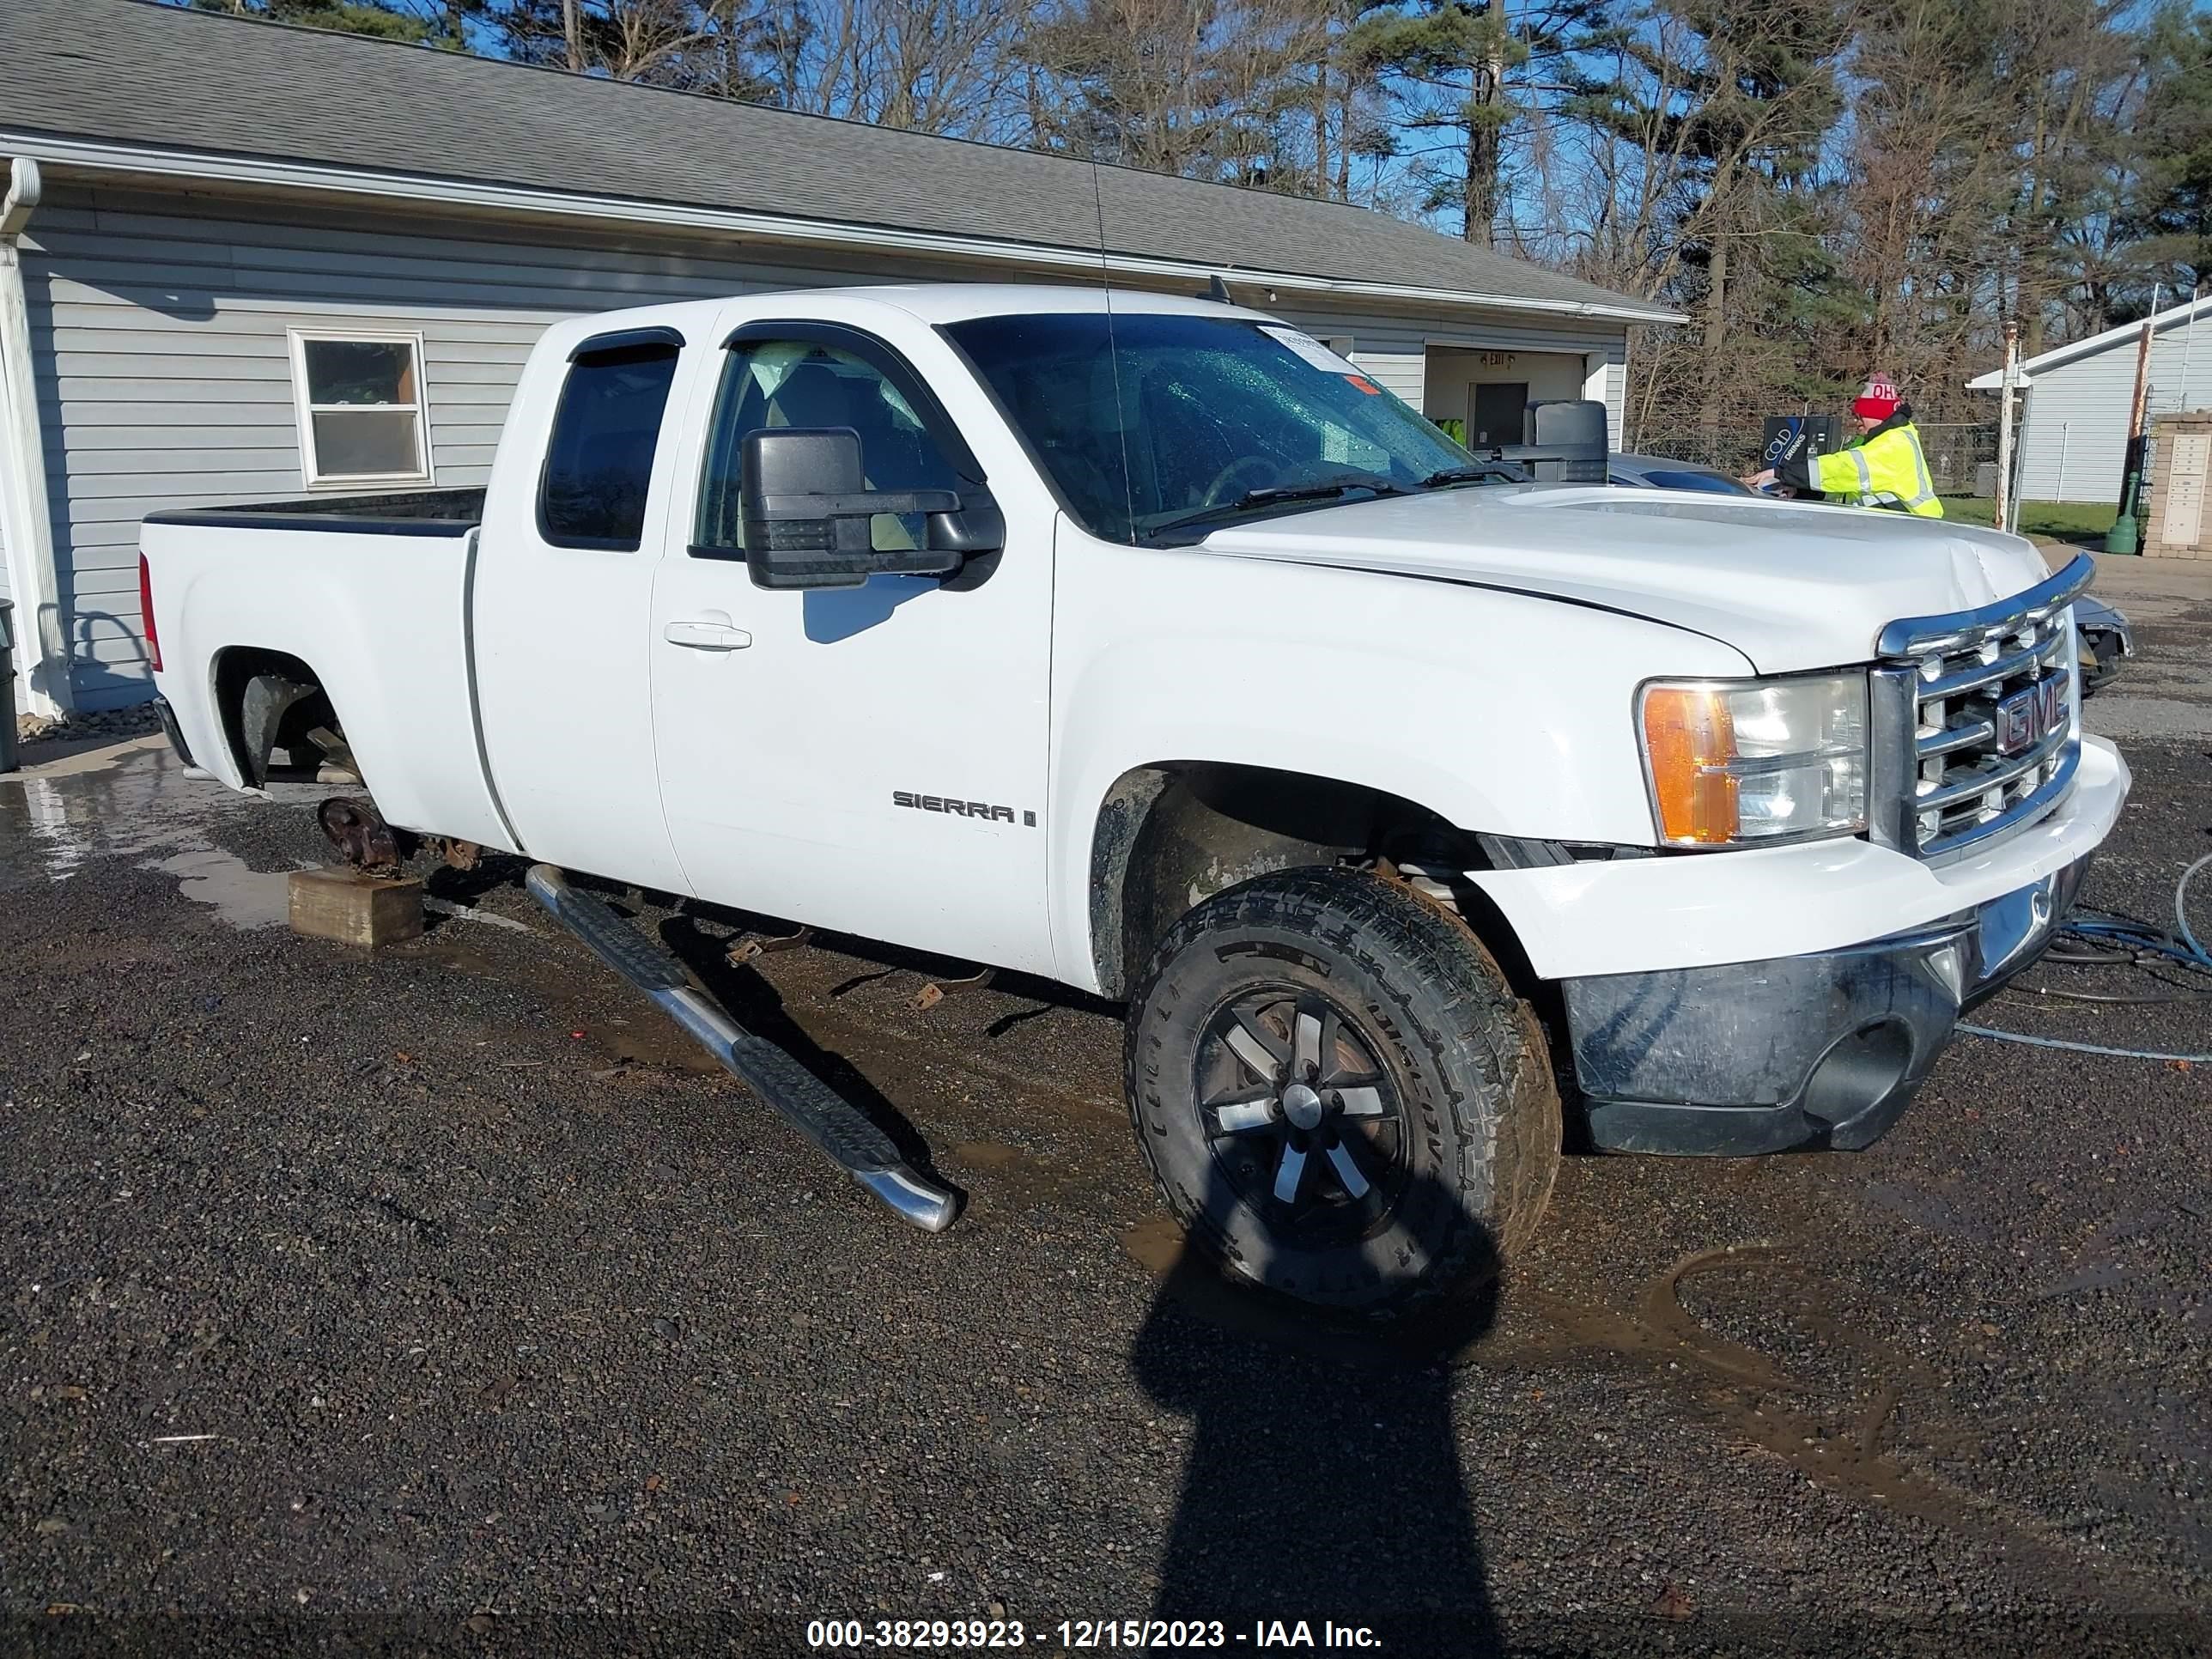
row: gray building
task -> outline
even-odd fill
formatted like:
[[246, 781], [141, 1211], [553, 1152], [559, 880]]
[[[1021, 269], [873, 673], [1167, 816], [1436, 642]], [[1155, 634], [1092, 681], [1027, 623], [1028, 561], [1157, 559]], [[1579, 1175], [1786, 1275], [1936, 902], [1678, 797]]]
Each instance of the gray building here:
[[[2028, 386], [2017, 433], [2016, 477], [2021, 500], [2118, 504], [2119, 496], [2142, 326], [2140, 319], [2042, 353], [2021, 364]], [[2148, 417], [2212, 406], [2212, 295], [2154, 313], [2145, 399]], [[1995, 392], [2001, 388], [2002, 371], [1992, 371], [1967, 382], [1968, 389]]]
[[1376, 380], [1432, 416], [1502, 421], [1528, 397], [1602, 397], [1620, 418], [1630, 326], [1677, 319], [1671, 312], [1354, 206], [1315, 202], [131, 0], [9, 0], [0, 7], [0, 158], [9, 187], [0, 223], [0, 541], [18, 622], [19, 705], [37, 712], [115, 707], [149, 695], [135, 552], [141, 515], [163, 506], [482, 484], [520, 364], [546, 325], [589, 309], [787, 287], [907, 280], [1053, 280], [1192, 291], [1218, 272], [1239, 301], [1274, 312], [1337, 345]]

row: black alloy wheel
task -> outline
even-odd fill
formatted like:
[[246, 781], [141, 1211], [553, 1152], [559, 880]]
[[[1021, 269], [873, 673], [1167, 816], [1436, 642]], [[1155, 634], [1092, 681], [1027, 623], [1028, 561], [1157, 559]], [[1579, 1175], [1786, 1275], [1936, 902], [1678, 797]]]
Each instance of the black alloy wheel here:
[[1201, 1125], [1224, 1177], [1248, 1206], [1271, 1212], [1278, 1228], [1312, 1242], [1342, 1241], [1365, 1236], [1387, 1218], [1407, 1182], [1403, 1158], [1404, 1118], [1400, 1093], [1355, 1018], [1321, 993], [1286, 986], [1262, 988], [1233, 998], [1215, 1012], [1198, 1048], [1193, 1095]]

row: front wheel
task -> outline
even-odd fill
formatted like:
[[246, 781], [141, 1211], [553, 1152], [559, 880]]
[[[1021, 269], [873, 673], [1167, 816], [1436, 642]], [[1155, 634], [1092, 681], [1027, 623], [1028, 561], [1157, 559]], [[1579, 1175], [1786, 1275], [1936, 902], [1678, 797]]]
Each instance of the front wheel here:
[[1503, 1257], [1526, 1243], [1547, 1201], [1560, 1151], [1560, 1108], [1540, 1028], [1486, 950], [1458, 919], [1404, 885], [1364, 872], [1308, 868], [1265, 877], [1213, 896], [1184, 916], [1158, 947], [1132, 1004], [1125, 1054], [1126, 1086], [1140, 1143], [1168, 1203], [1198, 1244], [1248, 1280], [1305, 1302], [1381, 1318], [1395, 1317], [1495, 1273]]

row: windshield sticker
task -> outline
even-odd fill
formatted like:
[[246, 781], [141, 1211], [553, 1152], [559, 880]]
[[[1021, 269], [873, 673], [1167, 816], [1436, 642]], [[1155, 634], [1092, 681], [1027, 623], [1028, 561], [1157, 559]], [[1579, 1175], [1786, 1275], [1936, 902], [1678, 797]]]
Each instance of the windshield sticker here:
[[1319, 340], [1297, 330], [1284, 326], [1262, 325], [1261, 331], [1289, 349], [1307, 363], [1332, 374], [1349, 378], [1357, 378], [1358, 372], [1353, 364], [1330, 349]]
[[1382, 388], [1355, 372], [1346, 376], [1351, 385], [1367, 395], [1380, 395]]

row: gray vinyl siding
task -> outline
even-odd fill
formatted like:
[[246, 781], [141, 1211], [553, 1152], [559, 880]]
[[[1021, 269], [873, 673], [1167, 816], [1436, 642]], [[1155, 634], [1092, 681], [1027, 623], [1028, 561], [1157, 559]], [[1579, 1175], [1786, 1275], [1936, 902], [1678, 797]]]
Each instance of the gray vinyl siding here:
[[[717, 240], [501, 229], [461, 217], [258, 205], [250, 201], [51, 182], [26, 240], [24, 265], [59, 574], [80, 706], [95, 709], [137, 701], [149, 691], [137, 582], [138, 522], [155, 508], [297, 496], [307, 491], [291, 379], [289, 328], [419, 332], [434, 485], [483, 484], [514, 386], [537, 336], [552, 322], [582, 313], [659, 301], [828, 283], [1007, 276], [1006, 270], [905, 256], [738, 258]], [[1428, 343], [1626, 356], [1624, 332], [1480, 322], [1309, 303], [1279, 306], [1243, 286], [1235, 297], [1330, 338], [1352, 337], [1354, 361], [1377, 381], [1420, 408]], [[1611, 378], [1608, 400], [1619, 427], [1619, 382]]]
[[1352, 359], [1369, 376], [1418, 410], [1425, 406], [1429, 349], [1433, 346], [1494, 351], [1571, 354], [1584, 360], [1601, 356], [1606, 363], [1605, 395], [1613, 442], [1620, 442], [1626, 392], [1626, 333], [1620, 325], [1578, 328], [1540, 323], [1463, 319], [1440, 320], [1435, 314], [1392, 313], [1308, 303], [1271, 305], [1263, 297], [1237, 293], [1239, 301], [1275, 313], [1318, 337], [1353, 338]]
[[[2094, 352], [2034, 373], [2018, 436], [2021, 447], [2018, 474], [2022, 499], [2118, 503], [2138, 352], [2138, 337], [2131, 333]], [[2212, 406], [2212, 318], [2198, 318], [2193, 340], [2188, 321], [2178, 318], [2154, 336], [2145, 402], [2149, 416]]]
[[1629, 448], [1626, 435], [1626, 398], [1627, 385], [1626, 345], [1625, 336], [1613, 337], [1601, 349], [1603, 356], [1601, 397], [1607, 408], [1610, 441], [1616, 449]]
[[1418, 410], [1421, 407], [1425, 380], [1421, 323], [1418, 320], [1348, 308], [1267, 305], [1263, 297], [1238, 295], [1239, 301], [1276, 313], [1311, 334], [1334, 338], [1351, 337], [1353, 343], [1352, 359], [1368, 376]]
[[[884, 270], [744, 260], [656, 242], [500, 240], [447, 227], [338, 213], [262, 216], [243, 204], [220, 216], [183, 211], [177, 199], [82, 189], [52, 191], [27, 236], [25, 267], [56, 541], [80, 705], [95, 709], [137, 701], [148, 692], [136, 569], [139, 520], [155, 508], [302, 495], [307, 489], [291, 378], [289, 328], [401, 330], [420, 333], [434, 483], [441, 488], [483, 484], [513, 388], [536, 337], [551, 323], [586, 311], [764, 289], [884, 279]], [[895, 275], [924, 280], [969, 275], [951, 266], [905, 262]]]

